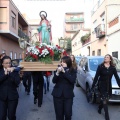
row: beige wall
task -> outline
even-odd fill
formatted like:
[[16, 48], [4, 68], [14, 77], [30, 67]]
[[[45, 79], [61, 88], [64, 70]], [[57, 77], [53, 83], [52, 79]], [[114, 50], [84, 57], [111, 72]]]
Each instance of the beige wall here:
[[19, 43], [15, 41], [14, 41], [11, 39], [9, 39], [0, 35], [0, 53], [4, 52], [2, 51], [5, 50], [7, 55], [10, 55], [11, 50], [13, 53], [13, 60], [14, 58], [15, 53], [17, 53], [17, 58], [19, 58], [19, 54], [23, 53], [22, 52], [22, 50], [19, 46]]
[[[113, 0], [115, 1], [111, 0], [111, 1], [108, 0], [107, 5], [107, 22], [108, 24], [107, 29], [108, 43], [108, 53], [112, 55], [113, 52], [118, 52], [118, 59], [120, 59], [120, 49], [119, 45], [120, 41], [119, 43], [120, 39], [120, 0]], [[118, 23], [115, 24], [114, 20], [117, 18], [118, 16]], [[109, 23], [112, 22], [112, 26], [110, 27], [109, 28]]]
[[108, 53], [112, 55], [112, 52], [118, 52], [118, 59], [120, 59], [120, 43], [119, 45], [120, 41], [119, 43], [120, 39], [120, 29], [119, 31], [109, 36], [108, 41]]
[[[21, 14], [17, 8], [12, 1], [13, 0], [0, 0], [0, 7], [5, 7], [7, 8], [7, 12], [5, 14], [4, 12], [2, 17], [4, 17], [4, 15], [7, 15], [6, 19], [7, 18], [6, 22], [7, 21], [6, 23], [0, 23], [0, 53], [4, 51], [2, 50], [5, 50], [8, 56], [9, 54], [10, 56], [10, 51], [14, 52], [13, 53], [13, 57], [14, 59], [14, 54], [17, 53], [17, 58], [19, 58], [19, 54], [23, 53], [22, 52], [22, 51], [19, 46], [18, 41], [18, 27], [21, 26], [21, 28], [25, 28], [26, 30], [27, 35], [31, 29], [29, 28], [31, 27], [26, 27], [26, 29], [23, 25], [22, 27], [22, 21], [19, 24], [18, 21], [18, 14]], [[12, 26], [12, 20], [11, 18], [12, 14], [12, 10], [15, 15], [16, 20], [15, 22], [16, 24], [14, 29]], [[30, 26], [27, 24], [26, 22], [26, 26]], [[5, 33], [3, 38], [3, 32]], [[25, 21], [23, 17], [24, 23]], [[22, 19], [22, 17], [20, 18]], [[12, 39], [13, 38], [15, 39]]]
[[120, 29], [120, 23], [113, 26], [109, 28], [109, 23], [113, 20], [118, 17], [120, 22], [120, 0], [108, 0], [107, 5], [107, 26], [108, 24], [107, 29], [107, 35], [108, 35]]
[[[101, 3], [101, 4], [97, 9], [93, 15], [91, 17], [91, 21], [92, 19], [91, 24], [91, 53], [90, 53], [92, 56], [92, 51], [95, 51], [95, 55], [97, 55], [98, 48], [99, 49], [101, 49], [101, 55], [105, 55], [107, 53], [107, 49], [108, 45], [107, 46], [107, 41], [106, 37], [100, 38], [96, 38], [96, 34], [94, 30], [94, 27], [95, 29], [98, 25], [103, 24], [105, 24], [105, 35], [106, 33], [106, 6], [105, 8], [106, 4], [107, 1], [105, 0], [104, 1], [102, 0]], [[103, 13], [104, 13], [104, 17], [101, 17]], [[102, 22], [102, 18], [104, 18], [104, 22]], [[93, 23], [96, 21], [96, 24]]]

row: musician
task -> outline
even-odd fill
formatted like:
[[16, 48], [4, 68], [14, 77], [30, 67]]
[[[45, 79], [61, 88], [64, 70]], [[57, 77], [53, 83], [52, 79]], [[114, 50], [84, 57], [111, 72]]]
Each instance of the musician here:
[[0, 120], [6, 120], [7, 115], [8, 117], [8, 119], [11, 120], [16, 120], [16, 109], [17, 109], [19, 94], [18, 96], [17, 88], [20, 82], [20, 78], [18, 72], [19, 71], [14, 71], [14, 67], [11, 67], [11, 58], [8, 56], [4, 56], [1, 60], [2, 68], [0, 72]]
[[76, 80], [76, 71], [72, 66], [72, 61], [70, 57], [68, 56], [64, 56], [61, 61], [61, 67], [60, 65], [57, 69], [57, 72], [55, 74], [53, 78], [53, 82], [55, 85], [52, 93], [53, 97], [54, 105], [56, 116], [56, 120], [64, 120], [64, 116], [65, 118], [65, 120], [71, 120], [72, 114], [72, 109], [74, 93], [73, 94], [74, 84]]
[[32, 72], [33, 84], [33, 88], [34, 100], [34, 104], [36, 104], [37, 103], [37, 99], [38, 99], [38, 107], [41, 107], [43, 98], [43, 86], [44, 82], [43, 75], [41, 71], [34, 71]]

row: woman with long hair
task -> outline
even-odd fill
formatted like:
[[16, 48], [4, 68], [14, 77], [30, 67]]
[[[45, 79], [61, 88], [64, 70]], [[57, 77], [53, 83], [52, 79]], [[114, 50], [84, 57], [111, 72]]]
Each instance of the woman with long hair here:
[[53, 97], [54, 105], [56, 116], [56, 120], [64, 120], [64, 116], [66, 120], [71, 120], [72, 114], [72, 109], [74, 93], [73, 94], [74, 85], [76, 78], [76, 71], [72, 66], [72, 62], [70, 57], [68, 56], [64, 56], [61, 60], [61, 65], [58, 66], [57, 70], [54, 75], [53, 80], [52, 80], [55, 85], [52, 93]]
[[75, 58], [75, 56], [74, 55], [70, 55], [72, 61], [72, 65], [74, 69], [77, 69], [77, 64]]
[[15, 69], [12, 67], [11, 66], [11, 58], [9, 56], [5, 56], [1, 59], [2, 69], [0, 72], [0, 120], [6, 120], [6, 119], [8, 115], [8, 119], [11, 120], [16, 120], [16, 111], [18, 103], [18, 97], [19, 97], [18, 95], [17, 88], [20, 82], [20, 78], [18, 72], [13, 70]]
[[[45, 11], [46, 15], [45, 17], [45, 15], [40, 13], [40, 15], [41, 19], [39, 28], [37, 29], [39, 33], [39, 37], [40, 43], [43, 43], [50, 44], [52, 39], [51, 29], [51, 25], [50, 21], [47, 20], [47, 14]], [[44, 11], [43, 10], [43, 12], [44, 12]]]
[[112, 87], [111, 80], [113, 75], [114, 75], [119, 86], [120, 88], [120, 81], [119, 77], [117, 73], [117, 71], [113, 62], [113, 59], [111, 55], [107, 54], [106, 56], [105, 54], [104, 61], [104, 62], [98, 66], [95, 77], [93, 82], [92, 89], [94, 89], [94, 87], [96, 84], [97, 82], [98, 84], [98, 85], [100, 92], [101, 96], [101, 100], [100, 104], [98, 108], [98, 113], [101, 114], [102, 107], [103, 109], [104, 107], [105, 115], [105, 120], [110, 120], [108, 110], [108, 101], [110, 98], [112, 94]]

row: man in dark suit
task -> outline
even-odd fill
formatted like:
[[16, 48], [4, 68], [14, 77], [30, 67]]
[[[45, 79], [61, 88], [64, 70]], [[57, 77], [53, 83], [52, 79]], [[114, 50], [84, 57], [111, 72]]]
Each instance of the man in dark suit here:
[[26, 91], [28, 96], [30, 94], [31, 82], [31, 72], [29, 71], [24, 71], [23, 78], [23, 84], [25, 88], [25, 93]]
[[43, 86], [44, 82], [43, 75], [41, 71], [34, 71], [33, 73], [32, 71], [33, 84], [33, 88], [34, 100], [34, 104], [36, 104], [37, 103], [37, 99], [38, 99], [38, 107], [41, 107], [43, 98]]
[[15, 69], [12, 67], [11, 66], [11, 58], [8, 56], [6, 56], [2, 58], [1, 62], [3, 67], [2, 68], [0, 72], [0, 120], [6, 120], [6, 119], [8, 115], [8, 119], [11, 120], [16, 120], [16, 107], [17, 109], [19, 94], [18, 96], [17, 88], [20, 82], [20, 78], [18, 72], [13, 70]]
[[65, 118], [65, 120], [71, 120], [72, 114], [72, 109], [74, 93], [73, 94], [74, 84], [76, 80], [76, 71], [73, 67], [72, 69], [72, 62], [70, 57], [66, 56], [65, 55], [62, 59], [61, 66], [60, 65], [57, 69], [57, 73], [56, 71], [53, 78], [53, 80], [52, 80], [55, 85], [53, 90], [52, 92], [54, 105], [56, 116], [56, 120], [64, 120], [64, 116]]

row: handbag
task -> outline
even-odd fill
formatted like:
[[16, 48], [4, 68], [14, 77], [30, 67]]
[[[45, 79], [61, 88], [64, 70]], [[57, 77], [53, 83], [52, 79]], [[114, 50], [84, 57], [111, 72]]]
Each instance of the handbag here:
[[94, 94], [94, 98], [96, 103], [100, 103], [101, 99], [101, 95], [99, 89], [99, 84], [97, 83], [94, 88], [93, 90]]
[[88, 99], [87, 97], [89, 103], [100, 103], [101, 99], [101, 95], [99, 89], [98, 84], [96, 84], [93, 89], [92, 88], [88, 95]]

